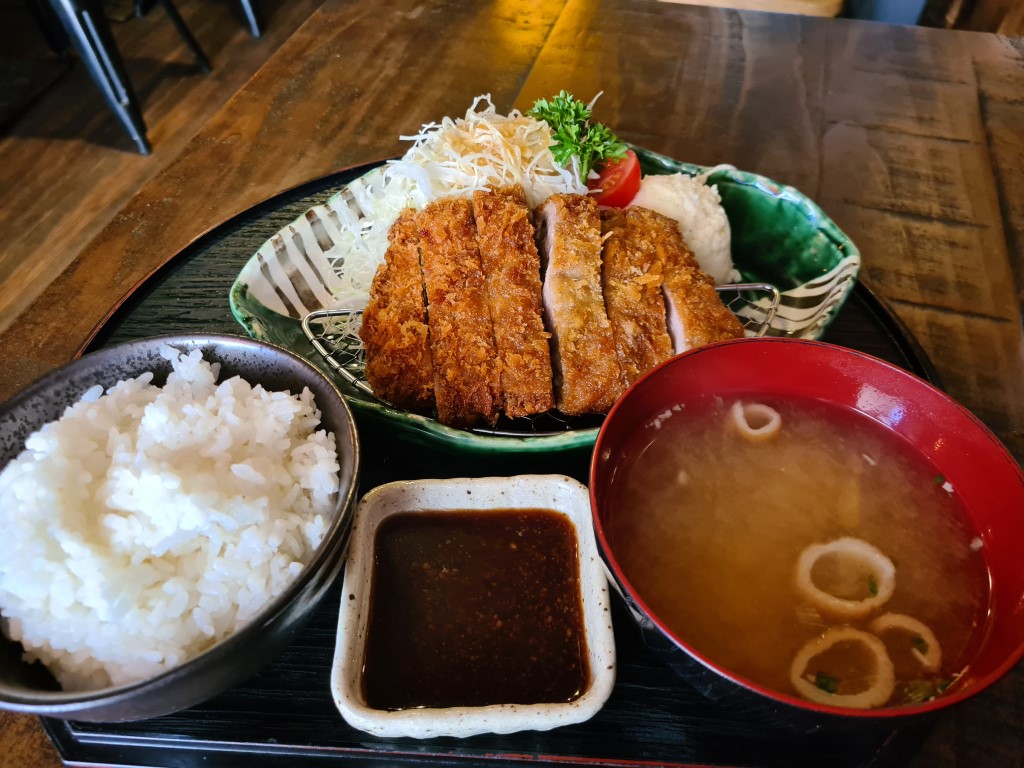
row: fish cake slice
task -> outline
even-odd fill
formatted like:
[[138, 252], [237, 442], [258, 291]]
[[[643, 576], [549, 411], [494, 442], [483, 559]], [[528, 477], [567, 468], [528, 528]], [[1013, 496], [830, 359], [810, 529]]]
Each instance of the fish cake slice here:
[[494, 425], [498, 417], [501, 403], [499, 375], [492, 323], [470, 202], [463, 198], [446, 198], [432, 202], [416, 218], [420, 241], [420, 255], [426, 291], [430, 346], [433, 363], [434, 394], [439, 422], [452, 426], [469, 427], [482, 420]]
[[520, 185], [488, 191], [476, 191], [473, 197], [473, 208], [482, 267], [485, 278], [500, 370], [503, 411], [510, 417], [522, 417], [551, 410], [554, 406], [549, 335], [545, 332], [542, 315], [540, 264], [524, 190]]
[[414, 210], [408, 209], [401, 213], [388, 234], [389, 244], [383, 261], [376, 271], [371, 286], [369, 301], [362, 315], [362, 322], [359, 334], [366, 351], [365, 373], [369, 384], [377, 397], [397, 407], [416, 412], [429, 413], [434, 407], [432, 359], [429, 346], [427, 321], [419, 253], [419, 243]]
[[547, 327], [552, 336], [552, 363], [557, 408], [567, 415], [607, 412], [624, 389], [611, 326], [606, 312], [601, 286], [601, 241], [600, 218], [596, 204], [591, 197], [583, 195], [552, 195], [538, 207], [536, 213], [538, 247], [545, 267], [542, 294]]
[[605, 302], [614, 335], [617, 353], [625, 387], [631, 385], [644, 373], [673, 355], [673, 345], [667, 329], [665, 300], [662, 293], [664, 263], [662, 252], [657, 248], [655, 238], [658, 222], [651, 219], [653, 212], [640, 208], [617, 209], [609, 208], [601, 211], [601, 224], [604, 243], [602, 277]]

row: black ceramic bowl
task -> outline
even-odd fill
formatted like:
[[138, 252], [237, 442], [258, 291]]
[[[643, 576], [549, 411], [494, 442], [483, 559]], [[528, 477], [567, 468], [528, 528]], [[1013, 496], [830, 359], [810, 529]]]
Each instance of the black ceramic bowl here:
[[0, 470], [21, 451], [28, 434], [58, 417], [89, 388], [99, 383], [105, 387], [147, 371], [155, 371], [154, 383], [162, 384], [172, 366], [159, 353], [165, 343], [183, 351], [200, 349], [206, 361], [221, 363], [220, 382], [234, 374], [270, 390], [311, 391], [322, 414], [321, 425], [335, 434], [340, 468], [340, 488], [324, 539], [296, 580], [243, 628], [187, 662], [156, 677], [132, 684], [85, 692], [65, 693], [42, 665], [23, 662], [21, 645], [4, 638], [0, 642], [0, 709], [84, 721], [126, 721], [155, 717], [195, 705], [243, 681], [278, 655], [339, 573], [350, 534], [359, 463], [359, 444], [351, 413], [337, 389], [320, 371], [296, 355], [269, 344], [227, 335], [171, 336], [134, 341], [104, 349], [85, 356], [42, 378], [0, 407]]
[[[704, 695], [736, 711], [802, 732], [827, 731], [855, 736], [872, 730], [887, 731], [929, 719], [934, 713], [973, 696], [995, 682], [1024, 656], [1024, 572], [1019, 565], [1019, 543], [1024, 535], [1024, 473], [996, 437], [967, 410], [921, 379], [876, 358], [834, 345], [787, 339], [746, 339], [707, 346], [684, 353], [647, 374], [620, 398], [606, 419], [595, 446], [590, 479], [591, 502], [597, 541], [615, 584], [639, 624], [646, 644]], [[616, 514], [614, 486], [632, 451], [650, 439], [652, 426], [677, 410], [681, 418], [715, 400], [775, 401], [797, 398], [855, 411], [883, 426], [909, 449], [925, 458], [956, 492], [982, 545], [990, 581], [990, 595], [980, 639], [955, 685], [944, 694], [919, 704], [868, 709], [853, 709], [811, 702], [792, 692], [779, 692], [744, 678], [695, 648], [658, 618], [620, 565], [608, 534], [608, 521]], [[630, 509], [628, 515], [643, 515], [643, 509]]]

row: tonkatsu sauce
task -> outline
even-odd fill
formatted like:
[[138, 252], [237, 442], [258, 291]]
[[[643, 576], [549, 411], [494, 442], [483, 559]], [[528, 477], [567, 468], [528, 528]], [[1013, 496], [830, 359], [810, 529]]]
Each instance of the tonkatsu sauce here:
[[376, 531], [374, 570], [363, 684], [368, 706], [389, 710], [425, 707], [476, 706], [504, 703], [562, 703], [579, 698], [589, 677], [580, 592], [576, 537], [571, 521], [555, 511], [538, 509], [489, 511], [425, 511], [396, 514], [384, 520]]

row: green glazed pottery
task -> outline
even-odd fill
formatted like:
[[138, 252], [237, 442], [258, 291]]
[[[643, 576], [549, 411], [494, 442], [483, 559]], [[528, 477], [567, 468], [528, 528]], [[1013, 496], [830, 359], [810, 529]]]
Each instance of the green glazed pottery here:
[[[382, 165], [367, 166], [366, 172], [270, 238], [243, 268], [229, 291], [232, 314], [251, 337], [280, 345], [311, 361], [334, 377], [360, 422], [372, 429], [385, 429], [407, 442], [455, 453], [492, 454], [540, 454], [592, 448], [599, 428], [592, 422], [537, 434], [512, 435], [447, 427], [431, 418], [399, 411], [380, 402], [339, 375], [313, 347], [302, 329], [302, 319], [309, 313], [337, 303], [333, 297], [344, 291], [344, 251], [352, 247], [338, 221], [360, 220], [370, 208], [366, 201], [380, 185]], [[716, 186], [730, 224], [733, 263], [743, 282], [772, 284], [780, 291], [780, 303], [765, 335], [819, 340], [854, 287], [861, 261], [856, 247], [816, 204], [796, 190], [761, 176], [725, 166], [708, 168], [681, 162], [636, 146], [644, 174], [684, 173], [693, 176], [706, 174], [707, 184]]]

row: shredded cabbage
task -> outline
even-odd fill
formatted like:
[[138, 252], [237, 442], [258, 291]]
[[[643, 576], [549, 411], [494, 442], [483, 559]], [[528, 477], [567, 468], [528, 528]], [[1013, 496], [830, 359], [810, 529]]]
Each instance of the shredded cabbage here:
[[563, 193], [586, 194], [586, 185], [581, 181], [576, 162], [568, 169], [557, 164], [550, 150], [553, 140], [548, 124], [514, 110], [507, 116], [498, 114], [488, 94], [476, 97], [464, 117], [456, 120], [446, 116], [440, 123], [426, 124], [417, 135], [400, 137], [415, 142], [402, 159], [389, 164], [387, 175], [391, 179], [403, 178], [414, 182], [418, 190], [417, 208], [443, 196], [470, 196], [474, 191], [515, 184], [523, 184], [529, 206], [536, 206], [552, 194]]

